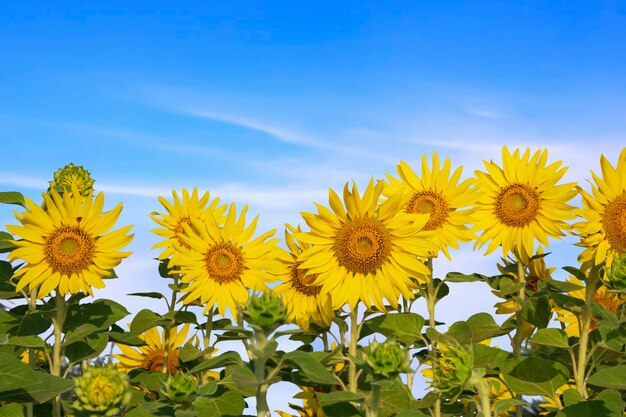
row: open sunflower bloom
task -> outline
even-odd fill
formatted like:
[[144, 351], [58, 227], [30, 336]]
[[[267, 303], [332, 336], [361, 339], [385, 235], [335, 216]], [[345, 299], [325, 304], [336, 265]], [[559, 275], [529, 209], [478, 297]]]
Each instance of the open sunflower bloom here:
[[417, 175], [406, 162], [401, 162], [396, 166], [400, 181], [387, 173], [387, 179], [389, 183], [383, 192], [386, 196], [390, 196], [399, 191], [409, 194], [405, 209], [408, 213], [419, 213], [429, 215], [428, 220], [424, 227], [424, 231], [431, 231], [439, 249], [449, 258], [448, 246], [459, 250], [458, 242], [469, 242], [475, 238], [474, 234], [468, 224], [474, 224], [473, 216], [476, 193], [470, 180], [466, 180], [459, 183], [463, 167], [459, 167], [452, 172], [450, 160], [446, 158], [441, 166], [438, 155], [434, 152], [431, 169], [425, 154], [422, 158], [421, 176]]
[[175, 254], [177, 250], [187, 250], [191, 248], [179, 235], [184, 233], [184, 225], [191, 225], [191, 219], [196, 219], [205, 222], [211, 213], [217, 218], [218, 223], [222, 223], [224, 219], [223, 214], [226, 209], [225, 205], [219, 206], [219, 198], [211, 200], [209, 192], [205, 192], [200, 198], [196, 187], [195, 186], [191, 194], [185, 189], [182, 190], [182, 202], [175, 190], [172, 190], [173, 202], [171, 203], [163, 197], [159, 195], [158, 199], [168, 213], [153, 212], [149, 215], [155, 222], [159, 224], [162, 228], [153, 229], [152, 232], [166, 239], [154, 245], [151, 249], [164, 248], [159, 257], [160, 260], [168, 258]]
[[184, 303], [188, 304], [196, 301], [205, 306], [205, 313], [217, 304], [220, 315], [225, 316], [227, 308], [236, 316], [237, 306], [245, 304], [249, 297], [249, 289], [257, 291], [268, 291], [267, 282], [275, 281], [277, 275], [284, 273], [284, 265], [277, 259], [284, 251], [276, 245], [279, 239], [270, 237], [275, 234], [275, 229], [254, 238], [258, 216], [247, 227], [245, 217], [247, 210], [246, 205], [237, 219], [235, 204], [230, 205], [223, 226], [219, 224], [218, 219], [213, 215], [208, 216], [206, 221], [191, 218], [191, 224], [184, 224], [185, 233], [177, 235], [189, 246], [189, 250], [179, 250], [170, 262], [170, 267], [178, 267], [181, 275], [181, 281], [189, 285], [181, 291], [185, 293]]
[[588, 268], [594, 265], [599, 265], [604, 262], [609, 268], [615, 259], [626, 253], [626, 148], [623, 148], [620, 154], [616, 167], [612, 166], [604, 155], [601, 156], [600, 163], [603, 177], [598, 177], [595, 173], [591, 172], [593, 178], [595, 182], [592, 186], [591, 194], [581, 189], [582, 201], [583, 208], [576, 211], [585, 221], [574, 224], [573, 228], [582, 239], [578, 245], [585, 248], [579, 257], [579, 261], [583, 264], [583, 268]]
[[[164, 364], [165, 338], [164, 332], [160, 335], [157, 328], [152, 328], [147, 330], [144, 334], [139, 336], [146, 344], [146, 345], [135, 348], [121, 344], [115, 344], [123, 353], [112, 355], [119, 361], [118, 368], [128, 371], [139, 368], [144, 369], [149, 371], [162, 372]], [[179, 364], [178, 349], [184, 344], [188, 334], [189, 328], [189, 324], [185, 324], [180, 331], [176, 328], [170, 329], [170, 337], [168, 349], [168, 358], [167, 371], [174, 374], [179, 368]]]
[[574, 183], [558, 184], [568, 168], [561, 168], [561, 160], [547, 165], [548, 150], [538, 151], [531, 155], [529, 148], [522, 155], [518, 148], [511, 154], [506, 146], [502, 149], [502, 168], [494, 162], [483, 161], [487, 172], [475, 171], [480, 195], [477, 205], [478, 210], [476, 214], [477, 223], [475, 229], [482, 232], [477, 238], [475, 246], [481, 247], [487, 245], [486, 255], [501, 247], [504, 258], [513, 251], [517, 251], [524, 261], [528, 260], [534, 252], [534, 243], [537, 239], [545, 247], [549, 246], [548, 238], [560, 238], [569, 227], [566, 221], [574, 219], [573, 207], [566, 203], [577, 195]]
[[321, 286], [320, 294], [331, 294], [333, 309], [338, 309], [347, 303], [353, 311], [360, 300], [368, 308], [374, 305], [381, 311], [387, 311], [383, 299], [395, 306], [401, 293], [407, 299], [413, 299], [413, 290], [417, 288], [417, 280], [425, 281], [430, 271], [418, 257], [431, 257], [436, 255], [437, 248], [428, 232], [421, 232], [429, 218], [423, 214], [410, 214], [403, 209], [405, 200], [403, 193], [397, 193], [380, 204], [379, 200], [384, 186], [382, 180], [376, 184], [371, 180], [362, 197], [354, 184], [351, 192], [347, 184], [343, 189], [343, 203], [333, 189], [329, 190], [329, 201], [332, 211], [318, 204], [318, 214], [301, 213], [311, 231], [294, 235], [300, 241], [311, 245], [298, 258], [301, 268], [318, 275], [313, 284]]
[[37, 298], [41, 299], [55, 290], [63, 296], [80, 292], [92, 295], [92, 287], [101, 288], [105, 286], [103, 278], [111, 276], [111, 270], [119, 265], [122, 259], [129, 256], [132, 252], [117, 252], [132, 240], [133, 235], [126, 235], [133, 226], [127, 226], [109, 233], [123, 209], [121, 203], [110, 211], [103, 213], [104, 195], [100, 192], [94, 199], [91, 192], [84, 198], [74, 184], [71, 192], [66, 192], [61, 195], [54, 189], [50, 189], [50, 194], [43, 193], [46, 210], [25, 198], [28, 210], [15, 216], [22, 225], [8, 225], [7, 230], [21, 239], [13, 242], [18, 248], [8, 254], [10, 260], [22, 259], [26, 263], [14, 273], [13, 277], [19, 279], [15, 291], [20, 291], [27, 287], [29, 292], [37, 291]]
[[296, 229], [286, 224], [285, 237], [285, 242], [290, 252], [280, 259], [286, 266], [285, 274], [281, 278], [285, 281], [272, 290], [281, 297], [287, 309], [289, 319], [308, 331], [311, 321], [323, 327], [330, 325], [333, 315], [334, 317], [331, 301], [330, 294], [321, 294], [321, 286], [312, 284], [318, 276], [314, 274], [308, 274], [306, 270], [299, 268], [301, 263], [297, 261], [297, 257], [311, 245], [299, 242], [292, 234], [301, 232], [300, 226]]

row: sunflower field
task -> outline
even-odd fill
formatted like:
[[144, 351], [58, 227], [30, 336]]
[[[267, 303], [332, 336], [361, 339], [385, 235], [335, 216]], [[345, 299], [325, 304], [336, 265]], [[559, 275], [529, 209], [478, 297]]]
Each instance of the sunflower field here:
[[[617, 158], [600, 156], [600, 171], [592, 172], [588, 185], [562, 182], [567, 167], [548, 158], [548, 150], [504, 149], [501, 161], [484, 161], [484, 168], [467, 177], [446, 158], [424, 156], [419, 168], [400, 161], [396, 172], [368, 182], [360, 191], [353, 181], [339, 191], [329, 189], [327, 202], [315, 203], [315, 212], [303, 212], [301, 225], [286, 224], [284, 232], [256, 230], [258, 218], [208, 192], [184, 189], [158, 199], [150, 215], [159, 239], [154, 267], [169, 290], [165, 294], [149, 289], [131, 295], [161, 300], [164, 315], [145, 308], [132, 316], [123, 304], [97, 296], [120, 264], [132, 254], [124, 250], [133, 238], [132, 226], [117, 224], [123, 204], [104, 212], [104, 193], [94, 191], [94, 180], [85, 168], [71, 164], [57, 171], [39, 200], [33, 201], [14, 191], [0, 192], [0, 203], [13, 205], [16, 220], [0, 233], [0, 404], [0, 417], [35, 417], [156, 416], [195, 417], [239, 416], [256, 408], [256, 416], [405, 417], [483, 416], [618, 417], [626, 415], [626, 147]], [[475, 282], [501, 299], [494, 307], [451, 324], [438, 321], [437, 305], [460, 282]], [[437, 258], [452, 259], [460, 243], [473, 244], [475, 258], [496, 252], [501, 256], [495, 277], [470, 269], [435, 277]], [[551, 265], [550, 242], [568, 235], [574, 235], [580, 248], [577, 265]], [[276, 383], [292, 383], [300, 389], [289, 410], [272, 410], [268, 405], [268, 389]], [[416, 378], [426, 379], [428, 388], [422, 392], [415, 388]], [[570, 276], [565, 281], [553, 278], [557, 267]], [[241, 345], [239, 351], [220, 348], [225, 341]], [[285, 352], [283, 340], [297, 347]], [[415, 313], [420, 304], [428, 314]]]

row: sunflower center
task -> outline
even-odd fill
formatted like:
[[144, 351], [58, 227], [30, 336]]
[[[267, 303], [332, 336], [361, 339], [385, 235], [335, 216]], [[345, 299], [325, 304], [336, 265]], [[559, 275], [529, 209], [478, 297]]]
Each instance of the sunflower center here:
[[291, 284], [294, 289], [298, 292], [306, 296], [315, 296], [319, 294], [321, 290], [321, 286], [317, 285], [311, 285], [315, 280], [319, 274], [307, 274], [306, 270], [300, 269], [298, 268], [301, 263], [297, 262], [292, 265], [291, 270]]
[[244, 260], [243, 255], [240, 249], [236, 247], [231, 243], [219, 243], [211, 247], [207, 253], [205, 259], [205, 264], [210, 277], [221, 284], [231, 282], [239, 279], [244, 267]]
[[626, 194], [625, 192], [607, 205], [604, 214], [602, 222], [608, 241], [613, 249], [620, 253], [626, 252]]
[[334, 251], [340, 265], [344, 267], [349, 271], [353, 273], [364, 273], [362, 274], [374, 273], [388, 259], [391, 249], [391, 238], [389, 232], [382, 222], [373, 219], [363, 218], [350, 220], [344, 224], [335, 237]]
[[[151, 371], [160, 372], [163, 370], [164, 358], [164, 354], [163, 350], [156, 349], [146, 353], [142, 361], [141, 368]], [[175, 349], [168, 351], [168, 360], [167, 371], [170, 373], [175, 373], [179, 366], [178, 353], [179, 352]]]
[[496, 208], [495, 213], [502, 223], [509, 226], [516, 227], [521, 227], [530, 223], [535, 220], [539, 212], [540, 206], [540, 197], [536, 190], [528, 185], [522, 184], [511, 184], [501, 190], [499, 194], [496, 198]]
[[430, 190], [416, 192], [407, 204], [406, 211], [410, 213], [426, 214], [430, 214], [429, 220], [428, 220], [423, 229], [427, 231], [438, 229], [445, 223], [449, 215], [449, 207], [447, 202], [440, 193]]
[[82, 228], [75, 226], [61, 226], [50, 234], [47, 238], [44, 244], [44, 252], [46, 261], [54, 271], [68, 276], [74, 273], [78, 273], [92, 265], [95, 249], [95, 241], [89, 233], [85, 232]]

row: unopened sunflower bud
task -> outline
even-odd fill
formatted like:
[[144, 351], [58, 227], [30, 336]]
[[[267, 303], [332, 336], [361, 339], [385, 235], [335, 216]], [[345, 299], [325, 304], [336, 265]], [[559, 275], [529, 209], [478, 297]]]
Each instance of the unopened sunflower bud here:
[[608, 289], [618, 292], [622, 292], [626, 293], [626, 254], [623, 254], [620, 258], [614, 259], [610, 268], [607, 269], [604, 282]]
[[162, 394], [175, 403], [182, 403], [189, 402], [195, 395], [197, 391], [197, 384], [193, 377], [182, 372], [178, 372], [168, 379], [163, 388]]
[[466, 386], [472, 374], [473, 364], [473, 356], [471, 352], [462, 346], [446, 345], [440, 345], [440, 353], [437, 364], [434, 368], [434, 377], [432, 385], [442, 392], [452, 395], [460, 393]]
[[74, 379], [76, 399], [72, 404], [74, 415], [78, 417], [87, 416], [92, 417], [101, 416], [110, 417], [118, 415], [122, 406], [126, 405], [130, 400], [131, 395], [129, 385], [129, 379], [128, 375], [117, 370], [113, 365], [91, 367], [85, 370], [83, 375]]
[[407, 352], [395, 341], [387, 340], [381, 343], [374, 341], [363, 351], [363, 359], [372, 372], [376, 377], [391, 378], [397, 376], [398, 374], [406, 372], [409, 367]]
[[250, 298], [243, 311], [243, 317], [249, 324], [258, 326], [267, 332], [271, 332], [286, 322], [286, 310], [282, 303], [281, 299], [270, 293], [265, 293], [260, 295], [255, 294]]
[[54, 174], [54, 180], [50, 182], [50, 189], [54, 188], [60, 193], [68, 191], [71, 191], [72, 186], [76, 186], [82, 195], [87, 195], [92, 191], [95, 180], [91, 177], [90, 172], [85, 169], [81, 166], [75, 166], [72, 162], [64, 167], [58, 170]]

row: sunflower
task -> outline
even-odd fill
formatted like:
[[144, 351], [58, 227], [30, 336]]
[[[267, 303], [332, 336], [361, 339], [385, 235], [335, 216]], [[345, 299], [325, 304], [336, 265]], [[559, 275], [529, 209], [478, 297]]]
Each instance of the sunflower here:
[[293, 415], [283, 411], [276, 410], [276, 413], [281, 417], [327, 417], [321, 406], [317, 397], [317, 392], [327, 393], [329, 389], [322, 387], [315, 387], [301, 386], [302, 392], [295, 394], [293, 398], [299, 399], [303, 400], [303, 406], [296, 405], [290, 403], [289, 406], [299, 414]]
[[566, 172], [566, 168], [560, 168], [561, 160], [546, 166], [548, 155], [547, 150], [537, 151], [532, 156], [528, 147], [522, 156], [518, 148], [511, 154], [507, 148], [503, 146], [502, 155], [503, 162], [502, 168], [492, 161], [484, 161], [487, 172], [475, 171], [480, 197], [476, 205], [478, 209], [475, 230], [482, 230], [482, 234], [477, 238], [476, 245], [481, 247], [488, 243], [486, 255], [492, 252], [501, 245], [504, 258], [514, 249], [525, 262], [534, 252], [534, 243], [535, 239], [545, 246], [549, 246], [548, 237], [560, 238], [569, 227], [565, 220], [574, 220], [573, 207], [566, 203], [576, 195], [575, 185], [571, 183], [556, 185]]
[[[595, 291], [593, 303], [600, 305], [615, 315], [618, 307], [624, 302], [624, 297], [619, 294], [608, 291], [605, 286], [601, 286]], [[571, 337], [578, 337], [580, 334], [580, 322], [577, 315], [565, 309], [557, 309], [557, 319], [563, 323], [565, 327], [565, 332]], [[583, 283], [575, 277], [570, 276], [567, 281], [583, 288], [568, 292], [569, 296], [586, 301], [586, 290]], [[597, 328], [597, 319], [592, 316], [590, 323], [590, 329], [593, 330]]]
[[280, 260], [287, 266], [286, 274], [282, 277], [285, 281], [272, 290], [282, 297], [283, 302], [287, 308], [289, 320], [308, 330], [311, 321], [324, 327], [330, 325], [333, 315], [334, 317], [331, 301], [329, 294], [320, 295], [321, 287], [317, 285], [311, 285], [317, 276], [313, 274], [308, 274], [306, 270], [299, 268], [300, 264], [296, 259], [303, 251], [309, 248], [309, 244], [299, 242], [292, 234], [301, 232], [300, 226], [296, 229], [286, 224], [285, 241], [290, 253]]
[[22, 240], [12, 242], [18, 247], [7, 256], [12, 260], [21, 259], [26, 263], [14, 273], [14, 278], [20, 278], [15, 291], [20, 291], [28, 286], [31, 293], [38, 288], [37, 298], [43, 298], [55, 289], [61, 296], [81, 292], [92, 295], [92, 287], [101, 288], [105, 286], [102, 278], [111, 276], [111, 270], [119, 265], [122, 259], [129, 256], [132, 252], [116, 252], [131, 241], [134, 236], [126, 234], [133, 226], [127, 226], [112, 232], [107, 233], [113, 226], [119, 216], [122, 209], [121, 203], [110, 211], [102, 213], [104, 197], [101, 192], [93, 200], [92, 193], [83, 198], [74, 184], [71, 192], [66, 192], [61, 196], [54, 188], [43, 194], [45, 210], [28, 199], [24, 199], [29, 210], [15, 216], [22, 225], [8, 225], [6, 229]]
[[408, 164], [402, 161], [396, 166], [400, 181], [387, 173], [388, 184], [383, 191], [383, 195], [390, 196], [399, 191], [411, 195], [404, 209], [410, 213], [419, 213], [428, 214], [429, 218], [423, 230], [434, 232], [435, 241], [440, 250], [450, 259], [448, 247], [459, 248], [458, 242], [469, 242], [475, 238], [474, 233], [466, 224], [473, 224], [473, 207], [476, 194], [470, 179], [459, 183], [463, 167], [459, 167], [452, 173], [450, 159], [446, 158], [442, 167], [436, 153], [434, 152], [431, 171], [425, 154], [422, 159], [421, 178], [417, 176]]
[[410, 214], [403, 210], [405, 199], [402, 193], [397, 193], [380, 204], [379, 199], [385, 184], [381, 180], [376, 184], [371, 179], [362, 197], [354, 184], [351, 192], [347, 183], [344, 188], [343, 194], [344, 200], [343, 204], [333, 189], [329, 189], [329, 202], [332, 212], [322, 205], [317, 204], [319, 214], [301, 213], [312, 231], [295, 234], [300, 242], [311, 244], [298, 258], [301, 269], [307, 269], [309, 274], [319, 274], [313, 284], [321, 286], [320, 294], [331, 294], [333, 309], [338, 309], [347, 303], [353, 311], [360, 299], [368, 308], [374, 305], [381, 311], [386, 311], [383, 297], [396, 306], [400, 293], [407, 299], [413, 299], [413, 289], [417, 288], [416, 278], [425, 282], [430, 271], [418, 257], [431, 257], [436, 255], [437, 249], [429, 232], [421, 232], [429, 217], [423, 214]]
[[[135, 348], [121, 344], [116, 345], [123, 353], [113, 355], [119, 362], [118, 367], [124, 370], [128, 371], [139, 368], [144, 369], [149, 371], [162, 372], [164, 363], [165, 337], [164, 331], [160, 336], [158, 329], [155, 327], [147, 330], [144, 334], [139, 336], [146, 344], [135, 349]], [[170, 337], [168, 351], [168, 360], [167, 371], [174, 374], [179, 368], [179, 361], [178, 350], [184, 343], [189, 331], [189, 324], [185, 324], [180, 331], [176, 328], [170, 328]]]
[[606, 262], [606, 267], [610, 267], [614, 259], [626, 253], [626, 147], [621, 151], [616, 168], [612, 166], [603, 154], [600, 159], [602, 174], [602, 179], [592, 172], [591, 173], [596, 185], [592, 185], [592, 193], [579, 189], [582, 197], [583, 208], [576, 211], [585, 220], [572, 226], [581, 239], [578, 245], [587, 248], [579, 255], [579, 260], [586, 268]]
[[223, 214], [226, 208], [226, 205], [219, 206], [219, 198], [210, 201], [210, 193], [206, 192], [199, 198], [198, 191], [195, 186], [191, 194], [185, 189], [182, 190], [182, 203], [175, 190], [172, 190], [173, 200], [173, 204], [168, 201], [163, 197], [159, 195], [158, 199], [167, 211], [167, 213], [153, 212], [149, 215], [154, 221], [164, 227], [151, 230], [154, 233], [166, 239], [154, 245], [151, 249], [164, 248], [158, 258], [161, 260], [171, 257], [176, 251], [176, 249], [189, 249], [189, 245], [183, 241], [179, 235], [183, 233], [185, 224], [191, 225], [191, 219], [197, 219], [201, 221], [205, 221], [211, 212], [217, 219], [217, 223], [221, 225], [223, 222]]
[[280, 240], [276, 238], [268, 239], [275, 234], [275, 229], [252, 239], [256, 229], [258, 215], [247, 228], [245, 217], [248, 206], [244, 207], [238, 219], [235, 204], [230, 204], [223, 227], [218, 223], [218, 219], [212, 214], [204, 221], [191, 218], [191, 224], [184, 224], [184, 234], [177, 235], [189, 246], [189, 250], [177, 249], [177, 253], [170, 262], [170, 266], [180, 268], [181, 281], [189, 285], [181, 291], [186, 293], [183, 303], [188, 304], [197, 300], [205, 306], [205, 314], [217, 303], [220, 314], [224, 317], [227, 307], [235, 316], [237, 306], [247, 303], [249, 296], [248, 288], [258, 291], [267, 291], [266, 282], [275, 281], [275, 276], [284, 273], [284, 267], [277, 257], [284, 251], [275, 244]]

